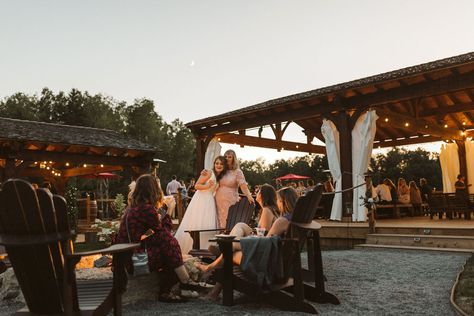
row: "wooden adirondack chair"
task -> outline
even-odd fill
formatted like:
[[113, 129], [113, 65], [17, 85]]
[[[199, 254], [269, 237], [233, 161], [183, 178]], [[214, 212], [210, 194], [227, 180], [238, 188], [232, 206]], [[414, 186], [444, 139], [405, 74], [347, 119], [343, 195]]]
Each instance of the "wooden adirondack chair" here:
[[[69, 228], [67, 217], [66, 202], [61, 196], [56, 195], [52, 196], [49, 191], [42, 189], [35, 190], [27, 181], [16, 179], [10, 179], [3, 184], [0, 194], [0, 244], [4, 245], [23, 293], [27, 306], [17, 314], [36, 315], [93, 315], [107, 315], [113, 307], [115, 315], [121, 315], [121, 295], [125, 291], [127, 280], [125, 265], [130, 256], [133, 249], [138, 248], [141, 244], [117, 244], [105, 249], [80, 253], [74, 253], [71, 238], [75, 235]], [[82, 256], [98, 254], [102, 253], [113, 254], [113, 279], [76, 282], [74, 268]]]
[[188, 253], [195, 257], [207, 258], [211, 258], [216, 257], [206, 249], [200, 249], [200, 232], [211, 232], [215, 230], [216, 234], [223, 233], [229, 233], [235, 225], [240, 222], [244, 223], [249, 224], [251, 220], [255, 210], [255, 206], [249, 203], [248, 198], [241, 198], [240, 200], [229, 208], [228, 216], [226, 221], [226, 225], [225, 229], [192, 230], [188, 231], [193, 239], [193, 249]]
[[[232, 240], [218, 238], [217, 241], [224, 257], [224, 262], [222, 271], [223, 295], [223, 305], [233, 305], [233, 289], [255, 297], [260, 296], [263, 300], [284, 310], [298, 311], [317, 314], [317, 310], [308, 300], [314, 302], [339, 304], [339, 298], [325, 291], [322, 261], [319, 240], [319, 230], [321, 226], [313, 219], [322, 195], [322, 186], [318, 186], [304, 196], [298, 199], [287, 234], [280, 242], [280, 252], [283, 262], [283, 271], [286, 282], [271, 285], [269, 290], [263, 290], [247, 278], [237, 266], [233, 266], [232, 259], [233, 254], [232, 245]], [[300, 254], [307, 239], [312, 241], [312, 249], [314, 253], [311, 257], [310, 270], [313, 275], [313, 284], [303, 281], [303, 272]]]

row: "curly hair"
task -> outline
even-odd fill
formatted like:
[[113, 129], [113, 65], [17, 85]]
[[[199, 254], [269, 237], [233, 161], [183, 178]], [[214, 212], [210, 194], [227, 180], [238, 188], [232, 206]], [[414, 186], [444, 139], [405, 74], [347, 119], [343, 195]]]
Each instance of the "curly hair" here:
[[159, 182], [157, 178], [150, 174], [145, 174], [136, 179], [136, 184], [131, 196], [130, 206], [133, 207], [144, 206], [142, 205], [150, 204], [159, 207], [163, 202], [163, 192], [160, 186]]

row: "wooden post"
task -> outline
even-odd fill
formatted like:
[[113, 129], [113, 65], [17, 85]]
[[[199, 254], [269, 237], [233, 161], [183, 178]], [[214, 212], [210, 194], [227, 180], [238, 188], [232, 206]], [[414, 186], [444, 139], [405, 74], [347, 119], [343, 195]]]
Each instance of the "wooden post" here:
[[7, 158], [5, 163], [4, 172], [4, 181], [8, 180], [8, 179], [16, 177], [15, 176], [15, 159], [11, 158]]
[[469, 180], [467, 177], [467, 165], [466, 148], [466, 144], [464, 140], [457, 140], [456, 143], [458, 146], [459, 166], [459, 173], [463, 175], [465, 180], [466, 186], [466, 193], [469, 194], [469, 189], [468, 191], [467, 185], [469, 184]]
[[[340, 140], [340, 157], [342, 184], [342, 189], [348, 189], [352, 187], [352, 145], [351, 126], [351, 122], [350, 117], [348, 113], [344, 111], [339, 113], [336, 122], [336, 126], [339, 132]], [[351, 217], [352, 215], [348, 210], [346, 206], [350, 204], [352, 205], [353, 199], [353, 193], [350, 189], [342, 195], [343, 217]]]

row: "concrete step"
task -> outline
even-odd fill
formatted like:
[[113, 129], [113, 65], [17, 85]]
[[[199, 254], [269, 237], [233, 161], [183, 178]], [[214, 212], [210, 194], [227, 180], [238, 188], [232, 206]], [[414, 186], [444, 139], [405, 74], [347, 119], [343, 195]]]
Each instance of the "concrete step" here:
[[433, 251], [451, 252], [466, 253], [474, 253], [474, 249], [452, 248], [448, 248], [426, 247], [409, 246], [393, 245], [384, 245], [376, 244], [378, 245], [370, 244], [360, 244], [355, 246], [355, 248], [374, 249], [395, 249], [412, 250]]
[[405, 246], [422, 247], [446, 248], [461, 249], [474, 249], [474, 237], [470, 236], [459, 236], [437, 235], [427, 235], [405, 234], [367, 234], [366, 244], [379, 245]]

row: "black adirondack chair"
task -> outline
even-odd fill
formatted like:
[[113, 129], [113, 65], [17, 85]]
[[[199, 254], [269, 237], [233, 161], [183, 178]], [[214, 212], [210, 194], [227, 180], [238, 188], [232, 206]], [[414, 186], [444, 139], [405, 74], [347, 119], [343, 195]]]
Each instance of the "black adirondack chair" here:
[[[271, 285], [270, 290], [263, 290], [245, 276], [238, 266], [233, 266], [232, 258], [233, 254], [232, 242], [239, 242], [226, 239], [216, 239], [224, 257], [224, 262], [222, 271], [223, 295], [223, 304], [229, 306], [234, 304], [233, 289], [242, 292], [252, 297], [260, 297], [267, 302], [284, 310], [298, 311], [317, 314], [317, 309], [307, 301], [322, 303], [340, 304], [339, 299], [332, 294], [325, 291], [322, 260], [319, 239], [320, 224], [313, 220], [322, 195], [322, 186], [318, 186], [304, 196], [298, 199], [290, 224], [290, 229], [280, 242], [280, 253], [282, 257], [284, 278], [281, 283]], [[305, 282], [303, 278], [304, 274], [300, 254], [304, 245], [308, 240], [308, 253], [312, 250], [313, 254], [308, 256], [310, 270], [309, 268], [308, 274], [312, 274], [311, 280]]]
[[193, 249], [188, 253], [195, 257], [207, 258], [211, 258], [215, 257], [209, 250], [205, 249], [200, 249], [200, 232], [210, 232], [214, 231], [218, 234], [221, 233], [228, 234], [236, 224], [240, 222], [248, 224], [251, 222], [253, 214], [254, 214], [255, 206], [249, 203], [248, 198], [241, 198], [240, 200], [229, 208], [228, 216], [226, 221], [226, 225], [225, 229], [192, 230], [188, 231], [193, 239]]
[[[63, 197], [56, 195], [52, 196], [46, 189], [39, 189], [35, 190], [27, 181], [16, 179], [10, 179], [3, 184], [0, 194], [0, 244], [4, 245], [23, 293], [27, 306], [17, 314], [34, 315], [106, 315], [114, 308], [114, 315], [121, 315], [121, 295], [125, 290], [127, 282], [125, 264], [130, 258], [133, 249], [138, 248], [141, 244], [118, 244], [101, 250], [78, 253], [74, 253], [72, 239], [74, 232], [70, 230], [67, 217], [66, 202]], [[76, 281], [74, 269], [82, 256], [91, 255], [101, 253], [113, 254], [113, 279], [81, 282]]]

